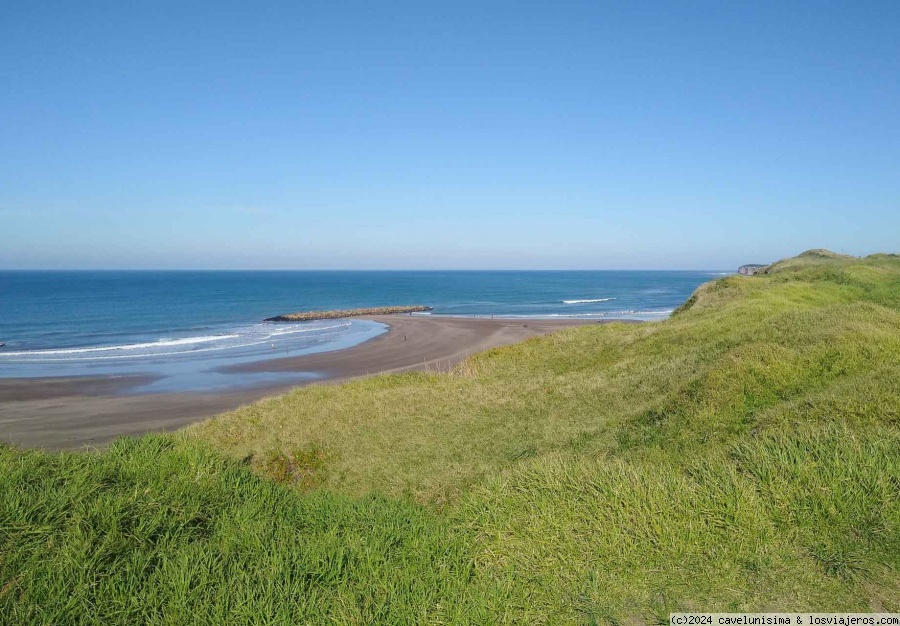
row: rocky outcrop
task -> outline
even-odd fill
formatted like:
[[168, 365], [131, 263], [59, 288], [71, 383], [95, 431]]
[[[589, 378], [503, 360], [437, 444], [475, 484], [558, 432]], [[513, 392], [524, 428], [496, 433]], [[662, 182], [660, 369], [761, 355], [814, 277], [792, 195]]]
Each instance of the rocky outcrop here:
[[738, 274], [746, 276], [750, 276], [760, 272], [769, 265], [753, 264], [748, 264], [742, 266], [738, 268]]
[[336, 319], [352, 317], [396, 314], [431, 311], [433, 307], [425, 306], [393, 306], [391, 307], [382, 307], [325, 311], [316, 311], [286, 314], [264, 319], [264, 321], [271, 322], [291, 322], [310, 321], [328, 319]]

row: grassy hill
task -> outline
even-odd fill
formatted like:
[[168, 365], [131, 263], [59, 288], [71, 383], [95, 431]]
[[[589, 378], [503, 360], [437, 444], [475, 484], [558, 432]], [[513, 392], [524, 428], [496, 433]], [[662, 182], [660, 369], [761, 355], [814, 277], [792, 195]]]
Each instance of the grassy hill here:
[[231, 412], [172, 435], [120, 440], [103, 452], [54, 454], [0, 447], [0, 621], [7, 623], [386, 623], [644, 623], [665, 621], [671, 610], [900, 610], [900, 256], [874, 255], [861, 260], [812, 250], [751, 277], [729, 276], [702, 286], [669, 321], [639, 325], [613, 324], [575, 328], [478, 355], [451, 372], [374, 377], [338, 386], [311, 386]]

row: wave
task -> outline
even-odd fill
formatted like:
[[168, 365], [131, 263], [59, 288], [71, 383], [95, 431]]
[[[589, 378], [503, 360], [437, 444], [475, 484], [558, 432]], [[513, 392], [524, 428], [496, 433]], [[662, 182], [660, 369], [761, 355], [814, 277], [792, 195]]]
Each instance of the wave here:
[[594, 303], [611, 301], [617, 298], [611, 298], [588, 299], [564, 300], [563, 299], [562, 303], [571, 305], [572, 304], [577, 304]]
[[298, 328], [295, 326], [283, 328], [285, 329], [269, 330], [268, 333], [267, 338], [283, 336], [303, 333], [321, 331], [352, 326], [350, 321], [344, 323], [327, 326], [318, 326], [306, 328]]
[[[154, 341], [108, 346], [103, 346], [0, 352], [1, 358], [12, 357], [64, 357], [46, 360], [60, 361], [71, 360], [105, 360], [141, 358], [190, 354], [249, 347], [268, 343], [272, 340], [302, 333], [321, 332], [325, 335], [330, 334], [325, 331], [348, 327], [351, 322], [323, 326], [274, 328], [267, 325], [259, 325], [247, 331], [171, 339], [165, 338]], [[208, 344], [220, 341], [223, 345], [212, 347], [161, 352], [157, 350]], [[244, 341], [239, 343], [231, 341], [236, 339]], [[133, 353], [137, 351], [144, 351], [137, 354]], [[100, 354], [108, 356], [93, 356]]]
[[669, 315], [673, 313], [675, 309], [667, 309], [663, 310], [656, 310], [652, 311], [646, 310], [628, 310], [613, 312], [606, 314], [609, 316], [634, 315], [643, 316], [652, 316]]
[[[239, 344], [220, 347], [164, 352], [143, 353], [139, 354], [124, 354], [112, 356], [79, 357], [75, 358], [60, 358], [46, 359], [38, 361], [23, 361], [27, 363], [55, 363], [76, 362], [99, 361], [120, 361], [128, 359], [148, 359], [166, 356], [174, 356], [187, 354], [196, 355], [200, 353], [215, 352], [227, 349], [242, 348], [267, 342], [257, 342], [250, 344]], [[34, 352], [29, 355], [33, 356]]]
[[582, 318], [591, 319], [609, 318], [614, 319], [638, 316], [667, 316], [673, 313], [675, 309], [664, 309], [662, 310], [634, 310], [600, 311], [574, 313], [544, 313], [522, 314], [495, 314], [492, 319], [490, 314], [483, 313], [463, 315], [440, 315], [440, 317], [486, 319], [509, 320], [513, 319], [536, 320], [555, 318], [572, 319]]
[[665, 309], [667, 310], [653, 311], [640, 311], [636, 312], [636, 314], [659, 315], [669, 315], [675, 312], [675, 309]]
[[161, 339], [157, 341], [113, 346], [84, 347], [64, 349], [57, 349], [11, 352], [3, 352], [1, 356], [39, 356], [85, 354], [98, 352], [125, 351], [196, 344], [238, 338], [238, 334], [192, 337], [177, 339]]
[[663, 310], [629, 310], [607, 311], [600, 311], [580, 313], [555, 313], [537, 317], [583, 318], [617, 318], [637, 316], [667, 316], [673, 313], [675, 309], [665, 309]]

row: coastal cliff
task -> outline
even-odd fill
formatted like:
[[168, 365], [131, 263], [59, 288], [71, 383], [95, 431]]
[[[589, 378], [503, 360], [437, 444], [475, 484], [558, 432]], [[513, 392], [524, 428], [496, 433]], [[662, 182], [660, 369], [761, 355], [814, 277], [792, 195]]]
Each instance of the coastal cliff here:
[[755, 264], [748, 264], [742, 266], [738, 268], [738, 272], [740, 275], [749, 276], [753, 275], [765, 269], [769, 265]]
[[342, 310], [304, 312], [287, 314], [271, 317], [263, 320], [269, 322], [290, 322], [309, 321], [329, 319], [338, 319], [352, 317], [382, 315], [432, 311], [432, 307], [416, 305], [418, 306], [400, 306], [365, 308]]

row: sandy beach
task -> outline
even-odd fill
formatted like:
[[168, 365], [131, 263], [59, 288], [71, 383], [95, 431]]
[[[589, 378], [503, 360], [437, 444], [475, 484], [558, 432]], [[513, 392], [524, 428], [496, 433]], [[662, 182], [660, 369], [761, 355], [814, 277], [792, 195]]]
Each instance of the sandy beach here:
[[[146, 383], [147, 377], [75, 377], [47, 379], [0, 379], [0, 440], [22, 446], [67, 449], [101, 445], [119, 436], [176, 429], [190, 423], [294, 387], [297, 383], [272, 385], [221, 393], [177, 393], [128, 395], [129, 388]], [[490, 348], [509, 344], [564, 328], [597, 322], [593, 320], [547, 320], [477, 319], [430, 316], [378, 316], [368, 318], [391, 326], [388, 333], [349, 349], [304, 356], [277, 358], [229, 368], [230, 373], [314, 371], [323, 377], [315, 383], [331, 383], [373, 374], [414, 370], [446, 371], [467, 356]]]

